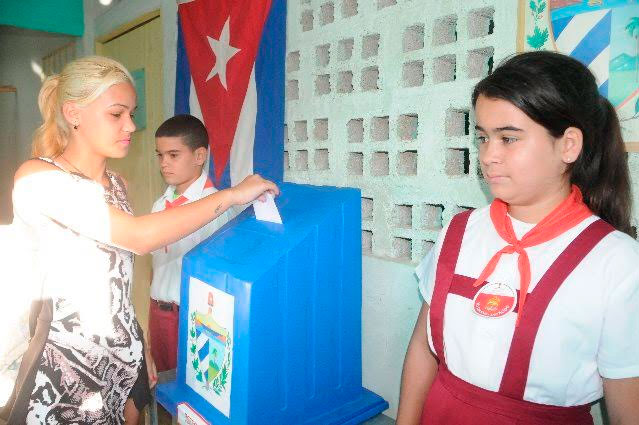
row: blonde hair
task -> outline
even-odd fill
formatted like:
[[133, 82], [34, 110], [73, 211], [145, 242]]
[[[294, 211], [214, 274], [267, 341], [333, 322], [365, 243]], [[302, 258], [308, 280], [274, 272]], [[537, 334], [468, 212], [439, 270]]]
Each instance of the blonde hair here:
[[38, 104], [44, 123], [35, 131], [32, 147], [32, 156], [37, 157], [54, 157], [60, 155], [66, 147], [70, 133], [70, 125], [64, 117], [62, 109], [65, 102], [73, 102], [82, 106], [87, 105], [93, 101], [113, 85], [126, 82], [133, 85], [133, 79], [127, 69], [120, 63], [112, 59], [99, 56], [89, 56], [69, 62], [63, 69], [60, 74], [50, 76], [44, 82], [38, 97]]

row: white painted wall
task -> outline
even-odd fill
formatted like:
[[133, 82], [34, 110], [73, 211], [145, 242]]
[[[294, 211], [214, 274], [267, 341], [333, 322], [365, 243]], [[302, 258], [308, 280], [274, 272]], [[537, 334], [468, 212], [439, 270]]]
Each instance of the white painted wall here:
[[411, 265], [405, 263], [369, 256], [363, 256], [363, 264], [362, 342], [363, 348], [362, 358], [363, 364], [363, 385], [377, 393], [389, 402], [389, 408], [384, 414], [396, 417], [401, 371], [405, 353], [421, 303]]

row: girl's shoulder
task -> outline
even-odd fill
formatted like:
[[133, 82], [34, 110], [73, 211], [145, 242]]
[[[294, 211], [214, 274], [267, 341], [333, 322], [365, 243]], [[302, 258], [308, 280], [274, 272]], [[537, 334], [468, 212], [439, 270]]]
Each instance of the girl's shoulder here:
[[488, 227], [492, 228], [492, 224], [490, 216], [490, 203], [488, 205], [474, 209], [461, 211], [455, 214], [453, 217], [463, 214], [469, 214], [468, 220], [466, 226], [467, 230], [474, 227]]
[[[618, 230], [612, 230], [595, 244], [581, 261], [579, 265], [580, 270], [584, 271], [584, 276], [599, 282], [604, 282], [605, 287], [612, 290], [625, 281], [630, 277], [635, 280], [639, 279], [639, 248], [639, 243], [632, 237]], [[580, 235], [584, 234], [590, 226], [602, 219], [593, 215], [577, 225], [575, 230], [569, 235], [570, 243], [578, 243]]]
[[639, 263], [639, 242], [629, 235], [618, 230], [614, 230], [600, 241], [598, 248], [602, 251], [607, 253], [610, 261], [614, 261], [620, 263], [627, 263], [628, 267], [636, 268]]
[[584, 270], [588, 271], [586, 274], [589, 279], [593, 279], [601, 284], [610, 293], [618, 289], [625, 290], [628, 286], [636, 288], [639, 283], [639, 242], [630, 236], [618, 230], [614, 230], [603, 238], [599, 242], [582, 261]]
[[[436, 245], [441, 245], [452, 226], [462, 226], [462, 230], [465, 234], [470, 233], [474, 235], [479, 232], [483, 232], [488, 229], [492, 229], [492, 225], [490, 219], [490, 206], [479, 207], [481, 208], [460, 211], [451, 216], [443, 223], [442, 228], [438, 235]], [[457, 217], [461, 218], [461, 215], [469, 214], [467, 220], [462, 221], [454, 220]]]

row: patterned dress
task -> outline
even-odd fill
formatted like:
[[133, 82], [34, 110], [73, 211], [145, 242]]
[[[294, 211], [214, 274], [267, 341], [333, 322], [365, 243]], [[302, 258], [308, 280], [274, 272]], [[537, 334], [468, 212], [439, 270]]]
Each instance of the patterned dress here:
[[[141, 369], [143, 355], [142, 332], [136, 319], [130, 298], [134, 256], [131, 252], [105, 244], [84, 236], [51, 218], [48, 225], [53, 227], [51, 234], [68, 249], [67, 275], [72, 289], [64, 294], [54, 291], [46, 295], [51, 298], [53, 314], [49, 330], [35, 378], [35, 382], [28, 406], [26, 422], [30, 424], [119, 424], [124, 422], [124, 406]], [[104, 196], [107, 203], [128, 213], [132, 213], [122, 180], [116, 175], [107, 171], [110, 187], [105, 189]], [[44, 280], [44, 286], [56, 287], [63, 274], [49, 272]], [[74, 181], [80, 181], [86, 177], [74, 174]], [[59, 260], [49, 268], [60, 267]], [[104, 320], [93, 320], [93, 313]]]

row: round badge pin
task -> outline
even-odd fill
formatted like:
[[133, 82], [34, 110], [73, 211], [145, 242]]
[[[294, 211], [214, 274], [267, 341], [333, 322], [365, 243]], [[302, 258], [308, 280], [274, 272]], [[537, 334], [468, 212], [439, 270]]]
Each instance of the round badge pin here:
[[479, 289], [473, 300], [473, 311], [480, 316], [490, 318], [497, 318], [502, 317], [513, 310], [517, 302], [517, 293], [513, 288], [507, 285], [499, 283], [488, 283]]

